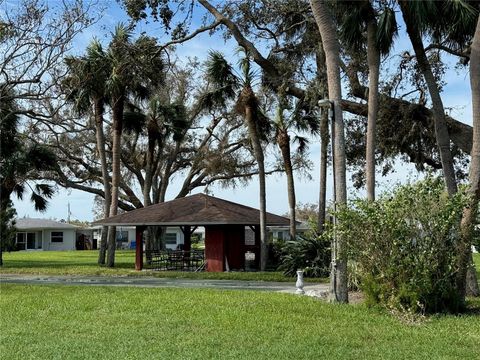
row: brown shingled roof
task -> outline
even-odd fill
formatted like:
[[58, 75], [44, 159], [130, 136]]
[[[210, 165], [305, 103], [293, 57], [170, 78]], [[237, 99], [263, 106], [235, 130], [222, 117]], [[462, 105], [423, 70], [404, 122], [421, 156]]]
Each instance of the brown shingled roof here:
[[[227, 224], [248, 225], [259, 225], [259, 210], [229, 201], [203, 194], [196, 194], [189, 196], [169, 201], [134, 210], [115, 216], [94, 222], [94, 224], [103, 225], [129, 225], [133, 226], [138, 225], [160, 225], [164, 226], [183, 225], [223, 225]], [[289, 225], [289, 219], [271, 213], [267, 213], [267, 225]]]

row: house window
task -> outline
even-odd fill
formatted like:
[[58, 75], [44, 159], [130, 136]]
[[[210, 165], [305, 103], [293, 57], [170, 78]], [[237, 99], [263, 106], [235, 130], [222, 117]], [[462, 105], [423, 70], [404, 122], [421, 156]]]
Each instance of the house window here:
[[63, 232], [51, 232], [51, 242], [63, 242]]
[[26, 248], [26, 233], [17, 233], [16, 235], [16, 239], [17, 249], [20, 250], [25, 250]]
[[177, 243], [177, 234], [175, 233], [166, 233], [165, 238], [165, 245], [176, 245]]
[[116, 241], [119, 242], [128, 242], [128, 231], [116, 231]]

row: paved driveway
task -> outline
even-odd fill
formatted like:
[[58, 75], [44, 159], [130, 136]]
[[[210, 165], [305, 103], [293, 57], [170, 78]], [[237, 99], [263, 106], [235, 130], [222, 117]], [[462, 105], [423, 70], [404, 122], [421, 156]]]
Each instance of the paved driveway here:
[[[142, 287], [169, 288], [205, 288], [235, 290], [250, 290], [295, 293], [295, 283], [281, 282], [248, 281], [230, 280], [206, 280], [157, 278], [153, 277], [134, 277], [80, 276], [64, 276], [32, 275], [0, 274], [0, 283], [33, 284], [77, 285], [88, 286], [119, 286]], [[328, 284], [318, 284], [312, 285], [308, 284], [303, 288], [307, 292], [323, 292], [328, 290]]]

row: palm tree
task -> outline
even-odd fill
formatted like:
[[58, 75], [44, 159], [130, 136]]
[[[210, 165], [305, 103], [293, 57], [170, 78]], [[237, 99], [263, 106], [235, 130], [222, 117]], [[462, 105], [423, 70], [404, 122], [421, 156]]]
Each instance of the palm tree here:
[[[366, 42], [366, 47], [369, 82], [368, 101], [368, 116], [366, 138], [366, 165], [365, 169], [366, 177], [367, 199], [371, 201], [375, 201], [375, 160], [376, 122], [378, 111], [379, 85], [380, 63], [381, 55], [387, 55], [392, 47], [397, 31], [397, 26], [394, 12], [391, 8], [383, 7], [377, 21], [377, 12], [373, 7], [371, 1], [355, 1], [341, 2], [339, 5], [341, 13], [342, 21], [340, 34], [342, 41], [350, 51], [362, 54], [365, 50], [364, 47]], [[364, 33], [366, 33], [366, 39], [364, 39]]]
[[[320, 157], [319, 192], [319, 196], [317, 226], [317, 230], [318, 234], [322, 234], [325, 228], [326, 212], [326, 193], [327, 179], [328, 157], [329, 131], [328, 127], [329, 121], [329, 114], [323, 108], [319, 115], [320, 117], [319, 125], [320, 141], [321, 145], [320, 150]], [[316, 65], [316, 75], [317, 81], [316, 88], [319, 99], [323, 99], [328, 98], [328, 82], [325, 63], [325, 54], [323, 50], [321, 41], [317, 47], [315, 55]]]
[[252, 147], [254, 156], [258, 165], [259, 176], [260, 242], [261, 248], [260, 267], [263, 272], [266, 268], [267, 254], [266, 203], [266, 195], [264, 153], [262, 148], [261, 141], [266, 139], [266, 136], [270, 129], [270, 125], [268, 120], [263, 114], [260, 108], [258, 100], [252, 88], [255, 75], [251, 68], [251, 62], [250, 55], [246, 49], [242, 48], [238, 51], [243, 52], [244, 56], [240, 59], [239, 63], [242, 73], [242, 77], [235, 75], [233, 68], [226, 60], [221, 53], [215, 51], [211, 51], [206, 65], [206, 72], [208, 80], [213, 84], [213, 90], [204, 95], [202, 101], [204, 106], [208, 108], [217, 105], [224, 107], [228, 100], [235, 100], [235, 111], [243, 117], [248, 130], [248, 134]]
[[[11, 205], [11, 195], [15, 194], [19, 199], [23, 199], [25, 191], [29, 188], [31, 192], [30, 199], [34, 205], [35, 210], [42, 212], [46, 210], [48, 205], [48, 199], [52, 197], [54, 192], [50, 185], [41, 183], [31, 184], [30, 180], [38, 179], [40, 174], [45, 171], [53, 170], [57, 165], [55, 156], [46, 147], [35, 144], [30, 144], [27, 138], [22, 136], [18, 131], [18, 121], [17, 108], [11, 95], [0, 87], [0, 205], [0, 214], [8, 214], [8, 210]], [[0, 266], [2, 263], [3, 234], [0, 240]]]
[[[95, 39], [88, 45], [85, 56], [79, 57], [67, 57], [65, 61], [69, 70], [69, 76], [65, 79], [64, 84], [68, 93], [67, 99], [73, 102], [76, 112], [83, 116], [93, 112], [95, 123], [95, 127], [97, 150], [100, 158], [102, 177], [104, 189], [104, 217], [108, 216], [111, 202], [111, 190], [109, 173], [105, 147], [105, 136], [103, 127], [106, 96], [106, 83], [111, 70], [111, 64], [99, 41]], [[106, 226], [103, 226], [98, 261], [99, 264], [105, 264], [105, 259], [108, 229]]]
[[[342, 109], [341, 104], [342, 96], [341, 89], [340, 66], [340, 50], [333, 19], [324, 1], [322, 0], [310, 0], [312, 11], [321, 35], [326, 60], [329, 98], [333, 102], [334, 118], [334, 134], [331, 135], [334, 142], [333, 160], [334, 158], [335, 194], [336, 202], [340, 205], [345, 205], [347, 200], [346, 183], [346, 167], [344, 126]], [[335, 239], [334, 250], [332, 253], [332, 266], [330, 292], [331, 301], [348, 302], [347, 271], [347, 256], [344, 241], [340, 236]]]
[[293, 113], [286, 117], [284, 113], [289, 108], [288, 104], [285, 99], [280, 99], [277, 107], [276, 116], [273, 122], [275, 133], [275, 139], [281, 154], [284, 166], [285, 173], [287, 177], [287, 188], [289, 207], [289, 218], [290, 222], [289, 233], [291, 239], [296, 239], [296, 210], [295, 187], [291, 153], [291, 142], [299, 143], [297, 150], [300, 155], [304, 155], [306, 148], [307, 150], [308, 141], [305, 137], [295, 134], [293, 140], [289, 132], [310, 132], [314, 135], [318, 134], [319, 127], [316, 118], [309, 116], [304, 116], [300, 115], [298, 109], [294, 109]]
[[[147, 97], [149, 89], [162, 83], [164, 76], [164, 64], [155, 40], [143, 35], [132, 44], [130, 30], [120, 23], [116, 28], [107, 51], [107, 56], [111, 64], [111, 70], [106, 83], [106, 91], [112, 112], [112, 175], [111, 200], [109, 216], [116, 216], [118, 211], [119, 187], [121, 174], [120, 167], [121, 141], [123, 126], [124, 107], [130, 95], [134, 95], [139, 98]], [[114, 267], [116, 241], [115, 236], [115, 229], [111, 226], [108, 237], [107, 266]]]

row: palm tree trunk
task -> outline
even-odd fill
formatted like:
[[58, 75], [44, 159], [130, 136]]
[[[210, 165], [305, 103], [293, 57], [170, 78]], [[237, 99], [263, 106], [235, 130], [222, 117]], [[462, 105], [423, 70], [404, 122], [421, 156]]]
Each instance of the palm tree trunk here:
[[[334, 165], [335, 187], [335, 203], [341, 206], [345, 205], [347, 200], [346, 181], [346, 170], [345, 141], [343, 115], [341, 105], [342, 96], [341, 89], [339, 45], [333, 20], [324, 1], [322, 0], [310, 0], [312, 11], [319, 29], [326, 58], [329, 99], [333, 102], [334, 118], [334, 134], [332, 138], [334, 142]], [[330, 300], [344, 303], [348, 302], [347, 265], [347, 255], [343, 237], [337, 236], [334, 242], [334, 251], [332, 251], [332, 264], [330, 294]]]
[[[148, 145], [146, 155], [145, 180], [144, 179], [143, 189], [144, 207], [148, 206], [152, 204], [151, 199], [151, 192], [153, 180], [153, 174], [152, 167], [154, 151], [155, 141], [149, 128], [151, 124], [148, 124]], [[147, 265], [151, 265], [152, 259], [152, 250], [154, 250], [154, 230], [148, 226], [145, 238], [146, 260]]]
[[267, 239], [266, 216], [266, 180], [263, 150], [261, 146], [260, 139], [251, 106], [246, 105], [245, 108], [245, 120], [248, 128], [249, 136], [251, 140], [254, 154], [258, 165], [259, 173], [259, 203], [260, 217], [260, 270], [265, 272], [267, 260]]
[[329, 133], [328, 130], [328, 113], [324, 110], [321, 115], [320, 124], [321, 150], [320, 148], [320, 183], [319, 198], [318, 221], [318, 232], [319, 234], [323, 233], [325, 227], [326, 209], [326, 194], [327, 176], [328, 154]]
[[[110, 182], [106, 157], [105, 144], [105, 137], [103, 129], [103, 119], [104, 105], [103, 100], [97, 99], [94, 105], [95, 109], [94, 117], [95, 115], [96, 136], [97, 150], [99, 154], [102, 174], [102, 179], [104, 187], [104, 217], [109, 216], [109, 207], [111, 203], [111, 195]], [[102, 228], [102, 234], [99, 252], [98, 264], [103, 265], [105, 264], [105, 260], [107, 240], [108, 227], [104, 226]]]
[[276, 138], [278, 144], [281, 151], [287, 178], [287, 186], [289, 207], [290, 221], [289, 231], [290, 235], [290, 239], [296, 239], [296, 216], [295, 212], [296, 208], [295, 189], [293, 170], [291, 159], [290, 144], [290, 137], [286, 129], [279, 129]]
[[[112, 184], [111, 191], [112, 195], [109, 217], [117, 215], [118, 214], [119, 185], [121, 173], [120, 172], [120, 160], [121, 144], [122, 128], [123, 106], [124, 102], [123, 95], [115, 100], [112, 108], [113, 116], [113, 123], [112, 130], [113, 134], [112, 155]], [[109, 236], [108, 244], [107, 267], [114, 267], [116, 243], [115, 231], [111, 231]]]
[[[326, 209], [327, 205], [326, 200], [327, 178], [329, 132], [328, 128], [329, 120], [329, 113], [324, 109], [323, 109], [320, 116], [320, 152], [319, 197], [317, 233], [322, 234], [325, 228], [326, 214]], [[319, 93], [322, 99], [328, 98], [328, 82], [325, 63], [326, 63], [325, 55], [321, 42], [319, 42], [316, 50], [317, 80], [319, 84]]]
[[370, 202], [375, 200], [375, 151], [376, 129], [376, 121], [378, 110], [378, 89], [380, 65], [380, 53], [377, 47], [376, 40], [377, 27], [375, 18], [374, 17], [368, 22], [367, 29], [367, 59], [369, 71], [369, 82], [368, 105], [368, 115], [366, 141], [366, 178], [367, 198]]
[[[464, 210], [461, 225], [461, 240], [459, 246], [459, 258], [457, 266], [458, 270], [456, 281], [457, 288], [460, 294], [464, 297], [467, 289], [466, 280], [471, 257], [471, 248], [474, 226], [476, 221], [480, 196], [480, 18], [479, 18], [471, 47], [470, 62], [470, 81], [472, 94], [473, 134], [473, 144], [472, 144], [468, 191], [470, 196], [470, 202]], [[476, 291], [478, 296], [478, 283], [473, 285], [472, 291]], [[469, 278], [472, 279], [472, 272], [471, 270]], [[478, 281], [473, 279], [475, 283]]]
[[418, 65], [427, 85], [432, 102], [434, 117], [434, 125], [437, 144], [439, 150], [446, 186], [449, 196], [454, 195], [457, 191], [456, 177], [453, 164], [453, 160], [450, 148], [450, 138], [446, 122], [444, 109], [439, 90], [436, 82], [429, 62], [425, 52], [421, 35], [417, 26], [410, 15], [409, 1], [401, 1], [399, 2], [406, 28], [416, 56]]

